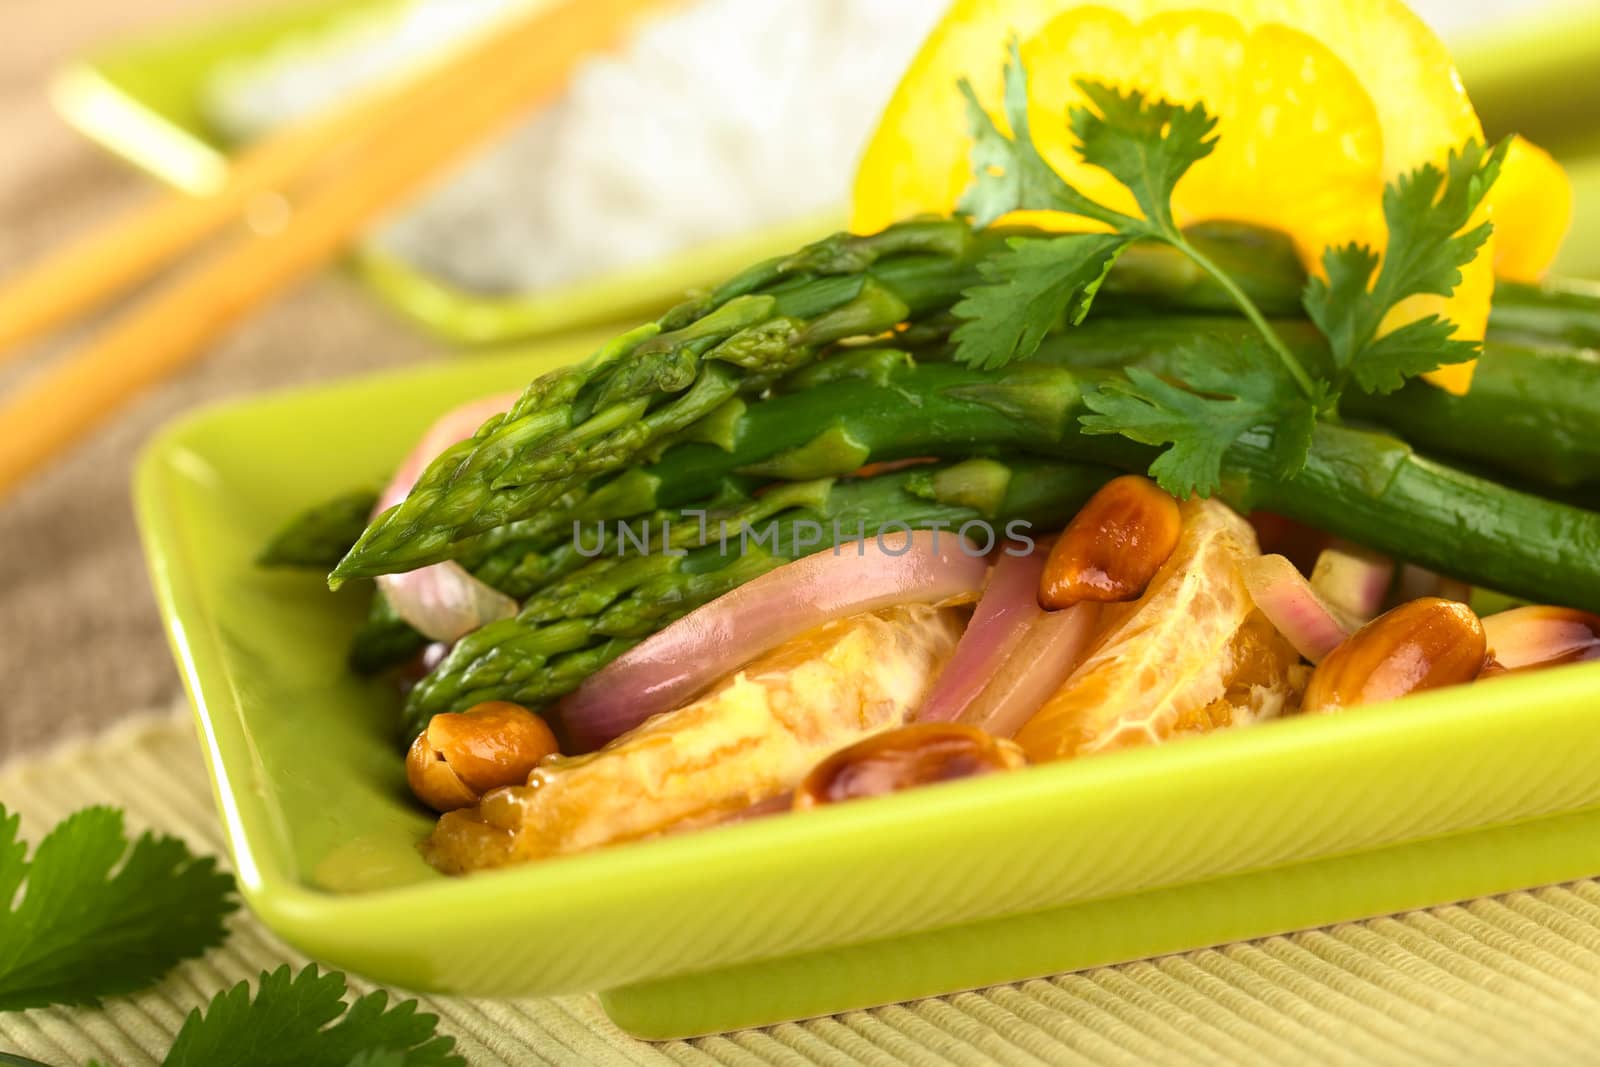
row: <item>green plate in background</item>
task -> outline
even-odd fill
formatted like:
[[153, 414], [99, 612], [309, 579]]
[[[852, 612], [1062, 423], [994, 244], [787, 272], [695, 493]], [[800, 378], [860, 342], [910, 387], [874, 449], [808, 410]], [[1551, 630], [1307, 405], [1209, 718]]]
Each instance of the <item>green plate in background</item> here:
[[[290, 41], [308, 39], [342, 20], [397, 7], [403, 0], [326, 0], [317, 4], [267, 5], [258, 11], [176, 29], [119, 45], [70, 65], [55, 77], [51, 96], [58, 112], [82, 133], [165, 182], [200, 196], [219, 186], [229, 163], [223, 141], [202, 112], [202, 99], [209, 79], [222, 64], [258, 57]], [[687, 289], [719, 281], [758, 260], [793, 248], [844, 225], [844, 210], [801, 219], [697, 247], [660, 260], [539, 293], [506, 297], [478, 295], [412, 268], [395, 256], [371, 249], [358, 250], [351, 260], [355, 270], [379, 297], [443, 339], [462, 345], [497, 344], [596, 324], [645, 317], [680, 300]]]
[[[310, 36], [337, 19], [395, 7], [400, 0], [330, 0], [316, 5], [282, 6], [116, 46], [71, 66], [58, 76], [54, 94], [59, 112], [81, 131], [159, 177], [189, 191], [202, 192], [220, 182], [227, 159], [199, 109], [203, 87], [219, 63], [259, 56], [288, 40]], [[525, 296], [485, 298], [418, 271], [392, 256], [368, 250], [355, 255], [354, 267], [380, 297], [444, 339], [465, 345], [501, 343], [588, 325], [643, 317], [678, 300], [687, 288], [719, 281], [754, 261], [786, 251], [843, 225], [845, 210], [760, 230], [589, 281]], [[1600, 13], [1568, 12], [1463, 43], [1457, 51], [1460, 68], [1492, 136], [1520, 129], [1550, 149], [1569, 167], [1577, 192], [1579, 220], [1556, 267], [1558, 274], [1600, 277], [1600, 77]]]

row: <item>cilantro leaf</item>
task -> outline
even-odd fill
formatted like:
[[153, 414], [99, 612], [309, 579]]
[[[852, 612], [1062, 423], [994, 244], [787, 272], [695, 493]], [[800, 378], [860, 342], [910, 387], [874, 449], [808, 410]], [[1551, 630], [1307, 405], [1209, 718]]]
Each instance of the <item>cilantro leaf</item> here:
[[386, 992], [372, 992], [347, 1005], [343, 999], [347, 991], [344, 976], [337, 972], [320, 973], [313, 963], [292, 977], [288, 965], [261, 975], [258, 992], [252, 1001], [248, 984], [242, 982], [216, 996], [204, 1011], [192, 1010], [163, 1063], [167, 1067], [203, 1067], [236, 1061], [240, 1049], [251, 1049], [254, 1067], [351, 1067], [355, 1064], [412, 1067], [465, 1067], [463, 1058], [453, 1052], [454, 1038], [435, 1034], [437, 1017], [417, 1011], [417, 1001], [407, 1000], [388, 1007]]
[[1336, 395], [1350, 379], [1367, 392], [1392, 392], [1409, 377], [1476, 356], [1477, 343], [1452, 338], [1456, 325], [1435, 315], [1378, 337], [1384, 317], [1400, 302], [1415, 295], [1449, 296], [1462, 280], [1461, 268], [1473, 260], [1493, 229], [1490, 223], [1466, 227], [1498, 175], [1510, 141], [1488, 149], [1475, 140], [1451, 153], [1445, 169], [1427, 164], [1401, 176], [1384, 190], [1383, 210], [1388, 232], [1387, 249], [1381, 260], [1371, 248], [1355, 243], [1327, 248], [1322, 259], [1326, 279], [1310, 278], [1302, 300], [1309, 316], [1329, 340], [1336, 374], [1333, 390]]
[[1200, 103], [1186, 107], [1163, 100], [1151, 101], [1137, 90], [1124, 93], [1102, 83], [1080, 79], [1076, 83], [1087, 96], [1094, 108], [1074, 107], [1071, 112], [1072, 128], [1078, 139], [1078, 152], [1084, 161], [1107, 171], [1131, 191], [1147, 222], [1166, 234], [1177, 234], [1169, 203], [1176, 185], [1193, 164], [1209, 155], [1216, 145], [1215, 120]]
[[1009, 58], [1004, 69], [1003, 113], [1012, 132], [1009, 137], [998, 128], [967, 79], [958, 82], [967, 103], [969, 131], [974, 140], [971, 156], [973, 179], [957, 205], [958, 212], [970, 216], [977, 227], [986, 227], [1005, 214], [1025, 210], [1063, 211], [1102, 221], [1117, 227], [1136, 220], [1091, 201], [1065, 181], [1040, 155], [1031, 137], [1028, 116], [1028, 76], [1015, 37], [1008, 42]]
[[0, 1011], [59, 1004], [95, 1004], [102, 997], [133, 992], [152, 983], [173, 966], [223, 941], [223, 919], [236, 907], [231, 876], [216, 870], [213, 859], [195, 857], [179, 839], [145, 833], [129, 846], [121, 812], [105, 807], [86, 808], [62, 821], [40, 842], [30, 862], [17, 835], [19, 820], [0, 807]]
[[1009, 239], [1006, 250], [979, 264], [979, 271], [988, 283], [968, 289], [951, 311], [965, 322], [952, 333], [958, 361], [980, 369], [996, 369], [1034, 354], [1046, 334], [1063, 322], [1075, 326], [1083, 320], [1101, 283], [1129, 239], [1118, 235], [1070, 234], [1056, 237]]
[[1317, 409], [1261, 340], [1252, 337], [1239, 344], [1206, 335], [1177, 353], [1174, 383], [1138, 366], [1127, 369], [1126, 378], [1108, 381], [1084, 398], [1092, 413], [1080, 418], [1081, 429], [1090, 434], [1118, 434], [1145, 444], [1171, 446], [1156, 459], [1149, 472], [1165, 490], [1183, 499], [1194, 493], [1207, 498], [1220, 486], [1224, 454], [1242, 436], [1257, 429], [1273, 432], [1281, 477], [1292, 477], [1305, 465]]
[[1390, 393], [1402, 387], [1408, 378], [1435, 370], [1444, 365], [1469, 361], [1478, 355], [1478, 343], [1452, 337], [1456, 325], [1437, 315], [1429, 315], [1401, 326], [1370, 342], [1350, 368], [1352, 379], [1362, 391], [1370, 393]]

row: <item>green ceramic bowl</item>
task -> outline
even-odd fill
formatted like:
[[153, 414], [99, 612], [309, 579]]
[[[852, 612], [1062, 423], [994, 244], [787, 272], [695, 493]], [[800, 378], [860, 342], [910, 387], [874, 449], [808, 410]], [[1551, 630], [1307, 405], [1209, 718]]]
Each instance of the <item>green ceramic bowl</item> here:
[[150, 445], [137, 470], [136, 501], [154, 587], [191, 697], [243, 895], [269, 928], [316, 959], [398, 987], [494, 997], [599, 989], [619, 1023], [642, 1036], [665, 1037], [757, 1024], [995, 983], [1600, 873], [1600, 664], [1533, 674], [1337, 716], [1312, 717], [666, 839], [452, 881], [431, 872], [415, 851], [431, 820], [409, 799], [392, 733], [396, 695], [346, 672], [342, 656], [361, 611], [360, 594], [330, 595], [317, 576], [266, 572], [251, 563], [266, 534], [309, 500], [380, 480], [425, 425], [452, 402], [513, 385], [588, 351], [593, 338], [215, 407], [173, 424]]
[[[317, 4], [278, 5], [117, 45], [69, 66], [57, 76], [53, 99], [64, 118], [89, 136], [165, 181], [200, 194], [220, 183], [227, 166], [226, 152], [199, 108], [205, 84], [219, 64], [263, 54], [288, 40], [311, 36], [337, 19], [394, 7], [400, 0], [323, 0]], [[747, 265], [844, 226], [843, 210], [716, 242], [593, 281], [512, 297], [490, 297], [467, 291], [373, 250], [357, 251], [352, 266], [378, 296], [442, 338], [464, 345], [498, 344], [592, 324], [642, 318], [677, 301], [686, 288], [719, 281]], [[1571, 170], [1577, 192], [1579, 221], [1555, 269], [1567, 276], [1600, 276], [1600, 127], [1600, 80], [1591, 75], [1600, 62], [1600, 11], [1582, 14], [1572, 10], [1459, 44], [1457, 59], [1492, 137], [1520, 130], [1555, 152]]]

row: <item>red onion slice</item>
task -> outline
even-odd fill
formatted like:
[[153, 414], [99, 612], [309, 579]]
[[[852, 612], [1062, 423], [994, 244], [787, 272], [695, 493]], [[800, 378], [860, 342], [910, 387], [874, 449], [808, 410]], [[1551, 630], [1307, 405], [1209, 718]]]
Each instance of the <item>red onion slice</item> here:
[[1460, 580], [1447, 577], [1417, 565], [1408, 563], [1401, 566], [1399, 579], [1396, 585], [1396, 604], [1427, 597], [1434, 597], [1466, 603], [1470, 602], [1472, 595], [1472, 586]]
[[[518, 606], [514, 600], [473, 577], [457, 563], [446, 561], [408, 572], [380, 576], [376, 580], [398, 615], [414, 628], [434, 641], [452, 642], [484, 624], [516, 614]], [[452, 409], [432, 424], [398, 469], [378, 501], [375, 516], [405, 499], [427, 465], [447, 448], [470, 437], [485, 420], [508, 409], [520, 394], [512, 392], [477, 399]]]
[[930, 695], [915, 716], [915, 722], [960, 722], [966, 709], [987, 686], [1024, 633], [1045, 614], [1038, 604], [1038, 590], [1046, 554], [1038, 550], [1015, 556], [1002, 550], [953, 656], [940, 675]]
[[1047, 612], [1038, 605], [1038, 589], [1047, 553], [1039, 549], [1020, 557], [1003, 553], [991, 571], [988, 583], [959, 645], [915, 721], [961, 721], [1000, 737], [1009, 737], [1037, 712], [1075, 669], [1090, 640], [1099, 613], [1096, 605], [1082, 604], [1058, 612]]
[[1032, 622], [978, 698], [966, 710], [962, 720], [999, 737], [1011, 738], [1064, 684], [1082, 660], [1092, 640], [1102, 605], [1084, 602], [1059, 611], [1043, 612]]
[[1240, 565], [1239, 572], [1256, 606], [1300, 654], [1313, 663], [1318, 663], [1348, 636], [1349, 631], [1312, 588], [1309, 582], [1287, 558], [1279, 555], [1267, 555], [1249, 559]]
[[905, 603], [937, 603], [975, 594], [981, 589], [988, 564], [957, 535], [917, 530], [904, 540], [895, 535], [844, 544], [778, 567], [681, 618], [590, 677], [558, 706], [565, 728], [579, 751], [597, 748], [659, 713], [674, 709], [757, 656], [826, 622]]
[[1600, 660], [1600, 616], [1574, 609], [1538, 605], [1510, 609], [1484, 617], [1482, 621], [1491, 655], [1498, 665], [1509, 670]]
[[1374, 619], [1380, 612], [1395, 572], [1395, 562], [1390, 558], [1355, 545], [1340, 543], [1323, 550], [1318, 556], [1310, 580], [1310, 586], [1342, 621], [1358, 626]]

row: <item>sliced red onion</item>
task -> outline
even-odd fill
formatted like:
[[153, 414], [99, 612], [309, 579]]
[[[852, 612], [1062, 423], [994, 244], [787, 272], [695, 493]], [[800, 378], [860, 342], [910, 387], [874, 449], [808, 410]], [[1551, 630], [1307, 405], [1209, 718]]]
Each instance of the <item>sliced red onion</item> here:
[[1323, 601], [1290, 560], [1280, 555], [1267, 555], [1250, 559], [1240, 564], [1239, 572], [1256, 606], [1300, 654], [1312, 663], [1317, 663], [1345, 639], [1350, 632]]
[[1446, 577], [1422, 567], [1408, 563], [1401, 566], [1399, 579], [1396, 585], [1396, 604], [1426, 597], [1434, 597], [1466, 603], [1470, 602], [1473, 590], [1471, 585], [1456, 579]]
[[978, 698], [969, 705], [961, 720], [999, 737], [1011, 738], [1062, 687], [1083, 658], [1093, 638], [1102, 605], [1083, 602], [1062, 610], [1042, 613], [1029, 626]]
[[401, 574], [380, 576], [377, 580], [398, 615], [420, 633], [434, 641], [451, 643], [490, 622], [514, 616], [519, 609], [516, 601], [476, 578], [454, 561], [446, 561]]
[[[514, 600], [473, 577], [457, 563], [446, 561], [408, 572], [381, 576], [375, 579], [398, 615], [419, 632], [435, 641], [452, 642], [487, 623], [516, 614], [519, 605]], [[447, 448], [470, 437], [487, 418], [507, 410], [520, 394], [512, 392], [477, 399], [451, 410], [434, 422], [407, 456], [380, 497], [374, 512], [375, 516], [403, 500], [428, 464]]]
[[1484, 617], [1482, 621], [1491, 655], [1496, 663], [1508, 670], [1600, 660], [1600, 616], [1574, 609], [1537, 605], [1511, 609]]
[[938, 603], [976, 594], [982, 587], [988, 563], [956, 535], [923, 530], [903, 539], [897, 535], [844, 544], [783, 565], [688, 614], [591, 676], [558, 706], [564, 725], [579, 751], [599, 747], [656, 714], [674, 709], [759, 655], [829, 621], [906, 603]]
[[1002, 551], [990, 571], [987, 584], [952, 657], [936, 681], [932, 692], [914, 717], [915, 721], [960, 722], [966, 709], [987, 686], [1024, 633], [1046, 613], [1038, 605], [1038, 590], [1046, 554], [1038, 550], [1015, 556]]
[[1310, 580], [1310, 586], [1331, 610], [1346, 623], [1358, 626], [1370, 621], [1380, 613], [1394, 575], [1395, 564], [1392, 559], [1362, 547], [1341, 542], [1319, 552]]

